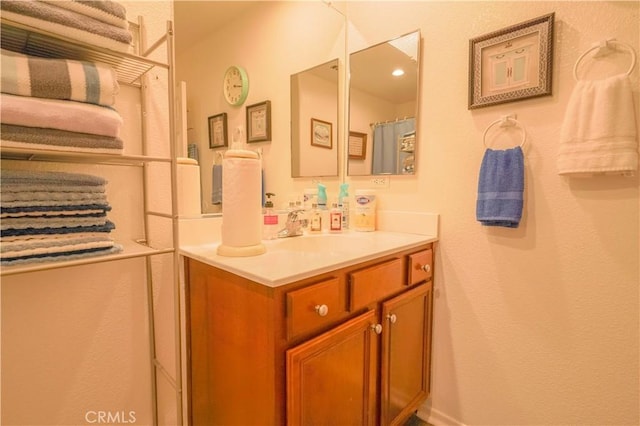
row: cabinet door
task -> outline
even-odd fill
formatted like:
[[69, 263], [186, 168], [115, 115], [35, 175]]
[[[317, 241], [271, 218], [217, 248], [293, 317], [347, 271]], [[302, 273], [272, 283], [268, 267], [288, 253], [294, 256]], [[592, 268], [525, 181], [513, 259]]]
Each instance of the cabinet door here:
[[369, 311], [321, 335], [287, 351], [286, 359], [287, 387], [287, 425], [330, 425], [353, 426], [373, 425], [375, 420], [376, 377], [377, 365], [376, 350], [378, 338], [372, 327], [376, 322], [376, 311]]
[[386, 425], [402, 424], [428, 395], [430, 379], [430, 359], [431, 337], [432, 282], [427, 282], [382, 304], [383, 329], [382, 338], [381, 383], [381, 424]]

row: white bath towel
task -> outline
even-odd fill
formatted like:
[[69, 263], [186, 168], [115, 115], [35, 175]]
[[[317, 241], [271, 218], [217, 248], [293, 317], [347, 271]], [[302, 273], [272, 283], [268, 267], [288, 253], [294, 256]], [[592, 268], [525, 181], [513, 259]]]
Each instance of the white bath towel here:
[[625, 73], [605, 79], [592, 81], [584, 80], [578, 81], [569, 101], [561, 130], [557, 163], [559, 175], [588, 176], [595, 174], [634, 174], [638, 167], [638, 149], [636, 125], [631, 82]]

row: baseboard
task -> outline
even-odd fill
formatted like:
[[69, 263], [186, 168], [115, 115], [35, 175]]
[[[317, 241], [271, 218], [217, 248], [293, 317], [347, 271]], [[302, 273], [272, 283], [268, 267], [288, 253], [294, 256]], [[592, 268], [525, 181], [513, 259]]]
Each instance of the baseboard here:
[[421, 407], [417, 412], [417, 416], [419, 417], [428, 423], [435, 426], [466, 426], [465, 424], [451, 417], [440, 411], [436, 410], [432, 408], [428, 409], [425, 407]]

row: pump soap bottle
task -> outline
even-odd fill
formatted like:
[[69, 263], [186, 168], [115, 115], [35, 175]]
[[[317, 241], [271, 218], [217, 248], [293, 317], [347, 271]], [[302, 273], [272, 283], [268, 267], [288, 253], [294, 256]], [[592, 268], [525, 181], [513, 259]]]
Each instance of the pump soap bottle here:
[[278, 228], [278, 215], [274, 212], [273, 207], [273, 203], [271, 197], [276, 194], [268, 192], [264, 194], [267, 198], [267, 199], [264, 205], [263, 220], [263, 231], [262, 240], [269, 240], [277, 238]]
[[320, 183], [318, 183], [317, 188], [318, 186], [317, 201], [317, 207], [321, 210], [326, 210], [327, 208], [327, 199], [326, 186]]
[[348, 188], [349, 184], [348, 183], [344, 183], [340, 185], [340, 191], [338, 199], [338, 206], [341, 210], [342, 214], [342, 229], [346, 231], [349, 227], [349, 217], [350, 209]]

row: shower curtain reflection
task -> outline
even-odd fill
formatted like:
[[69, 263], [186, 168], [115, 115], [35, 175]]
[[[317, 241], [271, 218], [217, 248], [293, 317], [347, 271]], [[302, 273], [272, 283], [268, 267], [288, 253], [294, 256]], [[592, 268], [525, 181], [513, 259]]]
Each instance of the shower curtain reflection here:
[[401, 146], [401, 140], [415, 134], [415, 118], [409, 118], [392, 122], [378, 123], [373, 125], [373, 140], [372, 175], [387, 174], [413, 174], [413, 147], [410, 151], [405, 147]]

